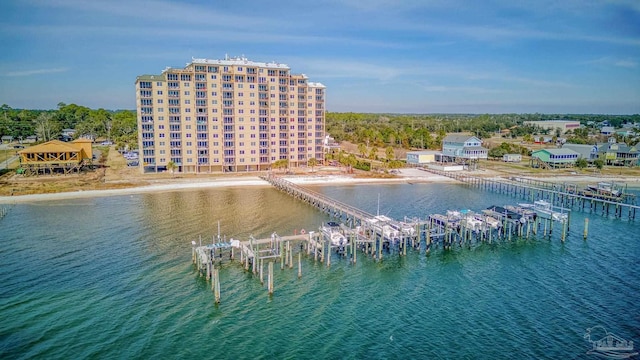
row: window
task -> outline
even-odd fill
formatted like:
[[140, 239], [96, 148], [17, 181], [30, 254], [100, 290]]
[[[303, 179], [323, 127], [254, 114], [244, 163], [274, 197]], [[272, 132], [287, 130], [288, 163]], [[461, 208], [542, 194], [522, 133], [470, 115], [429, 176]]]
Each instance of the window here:
[[162, 95], [163, 94], [162, 90], [158, 90], [157, 93], [157, 95]]

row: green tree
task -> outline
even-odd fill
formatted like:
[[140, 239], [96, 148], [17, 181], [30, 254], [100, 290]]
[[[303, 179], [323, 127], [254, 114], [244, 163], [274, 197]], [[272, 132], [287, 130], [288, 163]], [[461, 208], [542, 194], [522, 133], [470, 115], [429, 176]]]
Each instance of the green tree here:
[[385, 154], [387, 161], [391, 161], [395, 159], [395, 155], [393, 147], [389, 146], [385, 149]]
[[369, 152], [368, 157], [373, 160], [377, 158], [377, 151], [378, 151], [377, 147], [373, 146], [373, 147], [369, 149]]
[[313, 173], [314, 167], [318, 165], [318, 160], [315, 158], [311, 158], [307, 160], [307, 165], [311, 167], [311, 170]]
[[176, 163], [172, 161], [171, 161], [167, 163], [167, 170], [169, 170], [172, 175], [173, 178], [174, 176], [175, 171], [178, 167]]
[[358, 146], [358, 150], [359, 154], [363, 157], [365, 157], [367, 148], [366, 149], [366, 145], [363, 143], [359, 143]]
[[288, 166], [288, 159], [279, 159], [273, 163], [272, 167], [276, 169], [286, 169]]
[[595, 159], [594, 162], [595, 167], [599, 170], [602, 170], [604, 166], [604, 161], [601, 159]]
[[582, 157], [577, 159], [575, 164], [577, 168], [581, 169], [581, 170], [587, 167], [588, 166], [588, 162], [584, 157], [583, 159]]

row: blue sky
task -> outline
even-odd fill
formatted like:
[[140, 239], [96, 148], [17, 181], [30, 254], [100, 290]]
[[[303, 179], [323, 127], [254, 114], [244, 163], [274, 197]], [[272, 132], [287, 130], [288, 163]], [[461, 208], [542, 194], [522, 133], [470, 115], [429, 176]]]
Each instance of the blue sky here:
[[55, 108], [59, 102], [74, 103], [94, 108], [135, 109], [134, 77], [143, 74], [158, 74], [167, 66], [184, 66], [192, 57], [213, 59], [243, 55], [254, 61], [275, 61], [288, 64], [294, 73], [304, 73], [327, 86], [327, 110], [332, 111], [425, 113], [587, 113], [628, 114], [640, 113], [640, 0], [543, 0], [531, 1], [509, 0], [466, 1], [458, 0], [316, 0], [312, 1], [116, 0], [2, 0], [0, 9], [0, 102], [15, 108]]

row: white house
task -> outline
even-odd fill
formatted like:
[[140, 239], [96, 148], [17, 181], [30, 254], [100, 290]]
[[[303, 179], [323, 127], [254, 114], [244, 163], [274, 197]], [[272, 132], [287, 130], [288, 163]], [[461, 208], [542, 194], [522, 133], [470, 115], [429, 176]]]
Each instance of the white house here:
[[475, 136], [470, 135], [452, 134], [447, 136], [443, 140], [442, 151], [443, 155], [453, 158], [472, 159], [472, 160], [479, 159], [487, 159], [489, 150], [481, 146], [482, 142], [480, 139]]

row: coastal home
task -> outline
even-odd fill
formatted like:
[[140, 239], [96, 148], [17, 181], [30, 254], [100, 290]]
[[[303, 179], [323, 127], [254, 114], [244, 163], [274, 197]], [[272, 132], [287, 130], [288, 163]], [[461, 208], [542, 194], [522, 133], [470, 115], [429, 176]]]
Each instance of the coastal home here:
[[636, 146], [630, 146], [624, 143], [617, 143], [615, 137], [610, 137], [607, 143], [596, 144], [598, 157], [604, 161], [606, 165], [615, 165], [634, 166], [637, 162], [639, 158], [639, 153]]
[[19, 151], [22, 173], [28, 176], [32, 175], [62, 173], [67, 174], [80, 171], [86, 165], [90, 164], [92, 159], [92, 152], [91, 141], [86, 139], [79, 139], [68, 143], [57, 140], [53, 140]]
[[579, 144], [566, 143], [561, 147], [564, 149], [571, 149], [579, 154], [578, 158], [583, 158], [590, 162], [598, 158], [598, 149], [597, 145]]
[[406, 156], [407, 156], [406, 160], [407, 164], [412, 165], [419, 165], [436, 162], [436, 155], [441, 153], [439, 151], [425, 150], [423, 151], [415, 151], [407, 152]]
[[611, 136], [614, 133], [615, 129], [614, 127], [610, 126], [603, 126], [601, 129], [601, 135], [607, 136]]
[[504, 154], [503, 157], [503, 161], [506, 162], [521, 162], [522, 160], [522, 155], [520, 154]]
[[13, 142], [14, 137], [9, 135], [5, 135], [1, 137], [1, 142], [4, 143], [9, 143]]
[[38, 139], [36, 135], [29, 135], [31, 136], [27, 136], [23, 142], [28, 143], [34, 143], [38, 141]]
[[487, 159], [489, 150], [481, 146], [483, 140], [471, 135], [452, 134], [447, 136], [443, 139], [442, 152], [443, 155], [454, 159], [468, 159], [472, 160], [483, 159]]
[[576, 151], [569, 149], [562, 148], [558, 149], [542, 149], [533, 152], [531, 156], [531, 167], [552, 168], [557, 168], [572, 167], [575, 163], [579, 156], [579, 155]]

